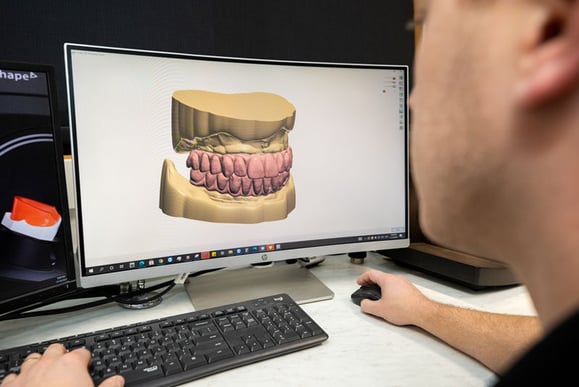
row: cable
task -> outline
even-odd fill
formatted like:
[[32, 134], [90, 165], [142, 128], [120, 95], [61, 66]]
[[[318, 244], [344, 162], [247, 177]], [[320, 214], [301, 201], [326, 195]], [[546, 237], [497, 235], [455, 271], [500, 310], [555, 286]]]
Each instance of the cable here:
[[[49, 303], [45, 303], [33, 306], [27, 309], [5, 314], [6, 315], [0, 316], [0, 321], [4, 321], [23, 318], [36, 317], [73, 312], [114, 302], [122, 304], [135, 304], [134, 300], [128, 300], [132, 297], [142, 295], [162, 288], [166, 288], [156, 295], [138, 301], [139, 304], [147, 303], [161, 297], [170, 291], [176, 284], [175, 280], [170, 280], [152, 286], [148, 288], [140, 289], [123, 294], [120, 294], [119, 285], [108, 285], [95, 288], [78, 288], [65, 298], [54, 300]], [[29, 311], [35, 309], [68, 299], [94, 298], [92, 297], [106, 297], [103, 299], [81, 304], [65, 307], [33, 312]], [[200, 276], [215, 271], [221, 270], [223, 268], [217, 268], [197, 272], [189, 273], [186, 278]]]
[[[45, 316], [49, 315], [67, 313], [90, 308], [113, 302], [118, 302], [123, 303], [121, 299], [136, 295], [140, 295], [165, 287], [168, 288], [159, 295], [166, 294], [169, 290], [173, 288], [175, 284], [173, 279], [153, 286], [149, 288], [137, 290], [133, 292], [121, 295], [118, 292], [118, 286], [106, 286], [88, 289], [80, 288], [78, 292], [73, 293], [68, 299], [74, 299], [96, 297], [106, 297], [103, 299], [82, 304], [74, 305], [69, 307], [65, 307], [32, 312], [28, 312], [27, 310], [10, 313], [0, 316], [0, 321], [10, 320], [24, 318]], [[32, 309], [36, 309], [42, 306], [50, 305], [51, 304], [36, 305]], [[57, 301], [63, 301], [63, 299]]]
[[157, 294], [151, 297], [139, 300], [137, 303], [133, 300], [129, 300], [136, 295], [145, 294], [157, 290], [152, 288], [148, 289], [143, 289], [142, 291], [131, 293], [124, 294], [117, 297], [113, 300], [118, 303], [127, 305], [134, 304], [145, 304], [155, 300], [161, 297], [165, 294], [169, 292], [175, 285], [175, 283], [173, 280], [164, 290]]
[[100, 300], [95, 301], [88, 303], [76, 305], [69, 307], [60, 308], [40, 311], [32, 312], [19, 312], [11, 313], [4, 315], [0, 317], [0, 321], [3, 321], [16, 319], [32, 317], [37, 317], [58, 314], [66, 313], [80, 310], [105, 304], [114, 301], [114, 298], [107, 298]]

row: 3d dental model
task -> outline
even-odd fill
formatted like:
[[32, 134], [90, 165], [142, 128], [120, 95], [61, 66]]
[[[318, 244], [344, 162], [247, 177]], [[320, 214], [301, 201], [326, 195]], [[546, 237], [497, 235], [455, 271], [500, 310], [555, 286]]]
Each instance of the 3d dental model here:
[[199, 90], [181, 90], [173, 93], [172, 102], [172, 144], [175, 151], [180, 153], [189, 152], [186, 163], [191, 172], [188, 178], [180, 175], [171, 160], [165, 159], [162, 170], [159, 206], [164, 213], [173, 216], [214, 222], [241, 223], [255, 223], [284, 219], [295, 207], [295, 187], [290, 171], [293, 160], [292, 150], [288, 144], [288, 134], [295, 124], [295, 107], [284, 98], [276, 94], [261, 92], [233, 94], [225, 94]]

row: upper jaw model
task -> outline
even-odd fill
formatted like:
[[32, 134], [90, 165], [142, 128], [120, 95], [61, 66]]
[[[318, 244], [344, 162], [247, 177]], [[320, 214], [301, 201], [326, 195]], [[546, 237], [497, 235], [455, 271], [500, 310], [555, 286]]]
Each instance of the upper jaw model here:
[[233, 94], [225, 94], [200, 90], [182, 90], [173, 92], [172, 103], [172, 143], [175, 151], [181, 153], [189, 152], [186, 163], [190, 170], [189, 178], [180, 175], [171, 160], [165, 159], [162, 170], [159, 208], [168, 215], [206, 221], [228, 223], [255, 223], [284, 219], [295, 207], [295, 187], [290, 171], [293, 159], [292, 150], [288, 144], [288, 134], [295, 124], [295, 107], [284, 98], [276, 94], [261, 92]]

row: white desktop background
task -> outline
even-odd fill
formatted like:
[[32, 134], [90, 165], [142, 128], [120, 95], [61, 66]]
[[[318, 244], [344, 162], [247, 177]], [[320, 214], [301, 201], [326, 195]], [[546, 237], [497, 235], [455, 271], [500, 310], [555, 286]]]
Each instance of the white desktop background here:
[[[406, 227], [407, 166], [405, 129], [400, 123], [401, 108], [406, 112], [406, 107], [399, 94], [408, 92], [403, 82], [397, 81], [403, 70], [339, 68], [261, 65], [148, 56], [72, 51], [76, 147], [74, 156], [78, 165], [77, 174], [81, 203], [85, 264], [93, 266], [166, 255], [284, 242], [388, 232]], [[254, 224], [215, 223], [168, 216], [159, 209], [159, 193], [162, 162], [167, 158], [173, 160], [180, 174], [188, 178], [189, 172], [185, 165], [187, 154], [177, 154], [171, 144], [171, 97], [174, 90], [197, 89], [223, 93], [263, 91], [281, 95], [296, 107], [296, 124], [289, 134], [289, 143], [293, 150], [293, 166], [291, 170], [296, 190], [296, 207], [285, 219]]]

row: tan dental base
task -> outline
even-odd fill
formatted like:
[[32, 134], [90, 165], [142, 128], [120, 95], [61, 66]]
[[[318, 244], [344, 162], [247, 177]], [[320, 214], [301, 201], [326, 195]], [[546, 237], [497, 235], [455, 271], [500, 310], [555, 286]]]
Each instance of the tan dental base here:
[[164, 160], [162, 171], [159, 207], [164, 213], [171, 216], [221, 223], [243, 223], [248, 224], [285, 219], [295, 207], [295, 188], [292, 176], [290, 176], [286, 186], [278, 192], [265, 196], [236, 198], [231, 195], [208, 191], [203, 187], [195, 187], [184, 177], [179, 174], [171, 160]]

